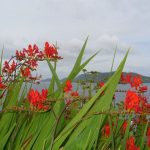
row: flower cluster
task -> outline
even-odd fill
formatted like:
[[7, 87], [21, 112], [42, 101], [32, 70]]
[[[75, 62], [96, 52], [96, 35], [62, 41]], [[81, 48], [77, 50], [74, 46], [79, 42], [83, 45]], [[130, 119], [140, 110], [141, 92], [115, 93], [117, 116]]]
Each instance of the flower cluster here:
[[0, 87], [1, 91], [3, 88], [4, 90], [7, 85], [4, 85], [2, 82], [2, 77], [5, 81], [5, 83], [8, 84], [11, 82], [16, 80], [18, 75], [20, 75], [28, 82], [35, 82], [35, 81], [40, 79], [40, 76], [33, 77], [32, 75], [32, 71], [36, 70], [38, 65], [38, 61], [42, 61], [48, 58], [51, 61], [56, 61], [59, 59], [63, 59], [59, 56], [58, 55], [57, 48], [47, 42], [45, 42], [45, 46], [43, 50], [40, 50], [36, 44], [32, 45], [30, 43], [28, 47], [23, 49], [24, 50], [16, 50], [16, 55], [12, 57], [9, 61], [5, 61], [3, 65], [2, 72], [0, 80]]
[[128, 84], [130, 84], [131, 88], [135, 88], [135, 90], [140, 90], [142, 92], [146, 92], [148, 90], [147, 86], [143, 86], [142, 77], [140, 75], [134, 76], [130, 73], [125, 75], [122, 73], [121, 76], [121, 80], [120, 78], [121, 83]]
[[1, 76], [0, 78], [0, 90], [2, 90], [6, 88], [6, 85], [3, 83], [2, 78]]
[[135, 145], [135, 138], [132, 136], [130, 136], [128, 140], [126, 142], [126, 150], [140, 150], [140, 148]]
[[28, 97], [29, 102], [31, 107], [31, 108], [35, 109], [34, 108], [39, 110], [43, 109], [41, 110], [48, 110], [49, 107], [45, 105], [45, 103], [47, 99], [48, 94], [48, 90], [46, 89], [42, 89], [41, 95], [37, 90], [31, 89], [30, 90], [27, 97]]
[[109, 137], [111, 132], [110, 127], [110, 126], [107, 122], [107, 125], [106, 123], [102, 130], [102, 135], [106, 137]]
[[126, 96], [124, 102], [124, 108], [127, 110], [134, 111], [140, 113], [144, 111], [148, 111], [148, 108], [150, 108], [150, 104], [149, 104], [147, 99], [142, 93], [147, 91], [148, 89], [148, 87], [143, 85], [141, 76], [134, 76], [133, 78], [132, 74], [127, 74], [125, 77], [122, 73], [121, 80], [125, 83], [129, 83], [131, 87], [132, 88], [128, 90], [126, 94]]
[[67, 93], [71, 91], [73, 87], [70, 80], [68, 80], [67, 79], [66, 84], [64, 88], [64, 92]]
[[73, 91], [73, 87], [71, 81], [72, 80], [67, 80], [64, 88], [65, 98], [66, 105], [72, 104], [71, 103], [73, 99], [73, 97], [78, 97], [79, 95], [80, 94], [76, 91]]
[[120, 78], [121, 83], [128, 84], [126, 83], [131, 83], [132, 74], [130, 73], [129, 73], [125, 75], [122, 73], [121, 76], [121, 80]]
[[133, 91], [128, 90], [125, 98], [124, 104], [124, 108], [127, 110], [134, 110], [135, 112], [139, 112], [140, 108], [140, 107], [139, 103], [140, 105], [140, 100], [137, 94]]
[[53, 45], [52, 45], [47, 42], [45, 44], [44, 53], [48, 58], [53, 59], [62, 59], [62, 57], [60, 56], [58, 56], [57, 48]]
[[11, 64], [7, 63], [9, 62], [7, 61], [4, 62], [4, 66], [2, 70], [3, 73], [5, 74], [9, 74], [9, 75], [13, 73], [16, 69], [17, 65], [15, 61], [13, 60]]

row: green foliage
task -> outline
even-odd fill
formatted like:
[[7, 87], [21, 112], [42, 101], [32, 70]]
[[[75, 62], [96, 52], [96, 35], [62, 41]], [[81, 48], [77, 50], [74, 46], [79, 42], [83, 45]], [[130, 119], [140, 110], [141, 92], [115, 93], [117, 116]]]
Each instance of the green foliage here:
[[[131, 114], [128, 120], [128, 126], [123, 136], [121, 130], [124, 120], [120, 114], [114, 115], [108, 113], [115, 110], [112, 106], [112, 102], [114, 94], [116, 89], [128, 55], [129, 50], [120, 64], [118, 68], [115, 72], [112, 77], [110, 77], [106, 84], [101, 88], [93, 95], [91, 91], [92, 89], [90, 84], [89, 94], [89, 98], [82, 107], [81, 107], [73, 111], [73, 103], [71, 106], [71, 116], [69, 120], [65, 119], [64, 115], [67, 108], [64, 100], [65, 98], [63, 90], [65, 86], [67, 80], [73, 80], [84, 68], [97, 54], [96, 53], [90, 57], [84, 62], [82, 62], [88, 38], [87, 38], [79, 54], [72, 70], [64, 82], [62, 83], [58, 76], [56, 72], [56, 60], [53, 65], [48, 58], [46, 60], [52, 75], [48, 90], [49, 94], [48, 98], [59, 99], [50, 103], [51, 107], [48, 111], [36, 111], [26, 110], [22, 111], [16, 110], [11, 109], [11, 111], [2, 111], [9, 109], [13, 107], [22, 107], [29, 108], [27, 100], [26, 102], [27, 89], [26, 84], [23, 84], [24, 79], [19, 75], [19, 82], [13, 82], [9, 85], [3, 106], [0, 118], [0, 149], [27, 150], [48, 150], [46, 149], [57, 150], [61, 149], [66, 150], [92, 150], [103, 149], [101, 150], [110, 149], [125, 149], [127, 140], [129, 136], [133, 134], [130, 130], [130, 124], [133, 116]], [[145, 148], [146, 135], [148, 124], [146, 124], [143, 128], [144, 135], [141, 139], [140, 145], [141, 149]], [[104, 134], [103, 136], [104, 126], [107, 122], [110, 127], [110, 136], [106, 138]], [[116, 49], [112, 61], [111, 71], [112, 72], [116, 53]], [[2, 58], [0, 64], [0, 70], [2, 65]]]

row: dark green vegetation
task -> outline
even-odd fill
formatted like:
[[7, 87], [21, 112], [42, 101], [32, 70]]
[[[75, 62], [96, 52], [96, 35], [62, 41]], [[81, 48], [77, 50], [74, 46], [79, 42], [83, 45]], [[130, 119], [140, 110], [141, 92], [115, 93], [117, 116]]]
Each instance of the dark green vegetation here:
[[[91, 80], [95, 82], [104, 81], [104, 82], [108, 80], [108, 78], [112, 76], [114, 73], [115, 72], [110, 73], [112, 72], [102, 72], [90, 71], [92, 72], [87, 72], [83, 74], [78, 75], [74, 80], [75, 81], [81, 81], [79, 80], [83, 81], [87, 80], [89, 81]], [[150, 83], [150, 77], [142, 75], [132, 72], [123, 72], [124, 75], [125, 73], [125, 75], [129, 73], [130, 73], [134, 76], [140, 75], [142, 78], [143, 83]], [[42, 80], [42, 82], [48, 82], [51, 80], [49, 79], [46, 79]], [[62, 80], [64, 80], [63, 78]]]

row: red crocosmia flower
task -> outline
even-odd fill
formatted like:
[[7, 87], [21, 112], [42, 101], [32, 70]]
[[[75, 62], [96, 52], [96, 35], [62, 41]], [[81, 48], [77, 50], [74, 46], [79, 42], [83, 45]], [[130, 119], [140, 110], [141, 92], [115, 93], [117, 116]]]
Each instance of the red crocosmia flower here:
[[103, 134], [104, 136], [109, 137], [111, 132], [109, 124], [106, 124], [103, 129]]
[[128, 123], [129, 122], [125, 121], [124, 122], [121, 128], [122, 132], [125, 133]]
[[45, 43], [45, 47], [44, 51], [45, 55], [49, 58], [53, 58], [58, 55], [57, 49], [52, 45], [47, 42]]
[[13, 61], [11, 65], [11, 69], [10, 67], [11, 72], [15, 71], [16, 67], [16, 64], [14, 60]]
[[21, 69], [22, 76], [27, 77], [31, 76], [31, 73], [29, 68], [23, 68], [25, 69]]
[[39, 100], [40, 95], [38, 91], [33, 89], [31, 89], [28, 94], [28, 98], [30, 103], [34, 106], [36, 106], [36, 105]]
[[26, 62], [29, 66], [35, 69], [38, 65], [36, 60], [34, 59], [30, 59], [30, 60]]
[[71, 95], [71, 96], [75, 96], [73, 97], [78, 96], [79, 96], [79, 94], [76, 90], [76, 92], [72, 92]]
[[70, 80], [67, 80], [66, 82], [66, 86], [64, 87], [64, 91], [68, 93], [68, 92], [72, 90], [72, 85]]
[[121, 82], [123, 82], [124, 84], [131, 83], [132, 75], [133, 74], [129, 73], [125, 75], [122, 73], [121, 76], [121, 80], [120, 78]]
[[135, 145], [135, 140], [133, 136], [129, 136], [131, 137], [126, 141], [126, 150], [140, 150], [140, 148]]
[[38, 55], [37, 53], [37, 58], [41, 60], [44, 58], [44, 55], [42, 51], [39, 51]]
[[16, 60], [20, 60], [20, 61], [24, 60], [26, 56], [25, 55], [25, 51], [20, 51], [16, 50]]
[[127, 83], [131, 83], [132, 74], [130, 73], [129, 72], [126, 76], [125, 82]]
[[6, 87], [6, 85], [2, 83], [2, 77], [0, 77], [0, 90], [7, 88]]
[[[100, 82], [99, 85], [100, 89], [101, 88], [106, 84], [104, 82]], [[104, 95], [104, 91], [101, 91], [103, 92], [99, 95], [102, 96]]]
[[9, 73], [10, 74], [15, 71], [17, 65], [14, 60], [13, 60], [11, 65], [9, 65], [8, 61], [5, 61], [4, 63], [3, 72], [5, 73]]
[[150, 136], [150, 126], [147, 130], [147, 134], [145, 135]]
[[99, 85], [100, 88], [104, 86], [106, 84], [104, 82], [100, 82]]
[[131, 87], [135, 87], [136, 91], [142, 83], [142, 79], [141, 76], [136, 76], [134, 77], [133, 78], [133, 79], [131, 83], [130, 82], [131, 86]]
[[24, 49], [25, 53], [26, 52], [28, 57], [35, 57], [37, 53], [38, 54], [39, 53], [39, 49], [37, 45], [35, 43], [32, 47], [31, 43], [28, 47], [28, 49]]
[[120, 80], [123, 81], [124, 81], [125, 78], [123, 73], [121, 73], [121, 77]]
[[43, 89], [41, 93], [41, 95], [37, 90], [31, 89], [28, 94], [28, 98], [30, 103], [30, 105], [39, 110], [43, 109], [46, 110], [48, 109], [48, 106], [45, 106], [44, 103], [46, 101], [48, 94], [48, 90], [47, 89]]
[[45, 101], [47, 98], [48, 94], [48, 90], [46, 89], [42, 89], [41, 98], [41, 99]]
[[125, 98], [124, 104], [124, 108], [127, 110], [134, 110], [135, 112], [139, 112], [140, 108], [139, 105], [140, 103], [139, 96], [133, 91], [128, 90]]
[[139, 86], [139, 91], [142, 92], [147, 92], [148, 91], [148, 87], [146, 86], [141, 86], [140, 88]]

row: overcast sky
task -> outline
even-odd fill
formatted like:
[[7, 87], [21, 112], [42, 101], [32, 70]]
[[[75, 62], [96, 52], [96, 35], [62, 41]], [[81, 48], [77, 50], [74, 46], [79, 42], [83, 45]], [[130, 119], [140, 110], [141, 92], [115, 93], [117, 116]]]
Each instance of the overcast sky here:
[[[90, 64], [86, 67], [89, 71], [96, 70], [101, 72], [105, 71], [109, 71], [111, 67], [111, 63], [115, 47], [118, 49], [115, 64], [115, 69], [123, 57], [128, 48], [132, 48], [126, 64], [125, 71], [131, 71], [150, 76], [150, 8], [150, 0], [0, 0], [0, 46], [1, 50], [4, 44], [5, 54], [4, 59], [8, 59], [12, 55], [13, 55], [16, 49], [21, 49], [25, 47], [29, 44], [34, 44], [35, 43], [42, 48], [46, 40], [53, 43], [57, 42], [60, 48], [59, 53], [64, 59], [58, 64], [58, 71], [60, 78], [66, 76], [69, 72], [82, 45], [89, 34], [89, 38], [87, 46], [87, 51], [85, 55], [85, 60], [100, 49], [101, 51]], [[50, 76], [50, 72], [48, 70], [47, 65], [42, 63], [40, 67], [39, 73], [42, 73], [43, 77], [46, 78]]]

